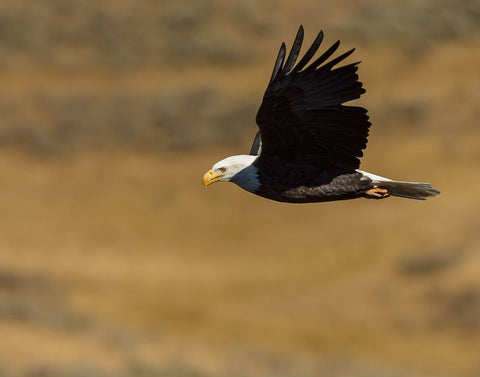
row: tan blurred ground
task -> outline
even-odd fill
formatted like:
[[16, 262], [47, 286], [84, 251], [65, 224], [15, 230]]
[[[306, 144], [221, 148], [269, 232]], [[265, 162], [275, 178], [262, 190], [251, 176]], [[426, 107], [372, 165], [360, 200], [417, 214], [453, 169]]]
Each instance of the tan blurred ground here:
[[[0, 376], [39, 376], [308, 377], [378, 377], [442, 376], [475, 377], [480, 375], [480, 174], [480, 106], [480, 5], [475, 1], [339, 1], [335, 2], [239, 1], [6, 1], [0, 2], [0, 217]], [[281, 40], [290, 44], [300, 22], [305, 26], [307, 44], [322, 27], [328, 44], [341, 37], [344, 49], [358, 47], [353, 59], [362, 60], [359, 74], [368, 92], [358, 103], [369, 108], [373, 126], [362, 169], [393, 178], [430, 181], [443, 195], [424, 203], [393, 198], [382, 201], [361, 200], [313, 205], [289, 205], [266, 201], [225, 183], [205, 190], [201, 185], [201, 174], [223, 156], [245, 152], [255, 131], [254, 117]]]

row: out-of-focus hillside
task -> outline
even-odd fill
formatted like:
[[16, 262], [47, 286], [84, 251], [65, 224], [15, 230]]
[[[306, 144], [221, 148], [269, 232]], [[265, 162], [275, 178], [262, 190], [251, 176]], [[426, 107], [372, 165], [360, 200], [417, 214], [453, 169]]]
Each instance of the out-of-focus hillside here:
[[[480, 127], [480, 3], [476, 1], [379, 0], [297, 1], [177, 1], [7, 0], [0, 2], [0, 221], [0, 376], [105, 377], [109, 376], [240, 377], [477, 377], [480, 373], [480, 322], [480, 198]], [[247, 151], [256, 129], [254, 118], [281, 41], [291, 44], [299, 24], [304, 24], [308, 44], [322, 28], [326, 35], [325, 47], [341, 38], [343, 51], [357, 46], [351, 61], [361, 60], [359, 74], [368, 92], [357, 103], [368, 107], [373, 125], [362, 169], [393, 178], [430, 181], [443, 194], [424, 203], [393, 198], [381, 201], [362, 200], [314, 205], [287, 205], [264, 200], [225, 183], [204, 191], [200, 177], [218, 158]]]
[[[0, 114], [0, 141], [2, 145], [23, 145], [32, 150], [51, 153], [106, 147], [135, 148], [157, 150], [217, 145], [220, 141], [239, 146], [254, 129], [253, 120], [277, 50], [282, 40], [291, 41], [299, 24], [305, 24], [307, 44], [321, 28], [325, 30], [328, 43], [340, 37], [347, 47], [358, 46], [356, 58], [362, 60], [361, 74], [369, 93], [368, 105], [384, 131], [391, 129], [390, 122], [428, 127], [427, 113], [444, 111], [443, 100], [456, 107], [469, 100], [462, 85], [446, 64], [467, 64], [474, 69], [474, 63], [458, 62], [452, 54], [461, 53], [460, 60], [478, 59], [476, 47], [480, 38], [479, 4], [474, 0], [452, 1], [391, 1], [387, 7], [378, 1], [338, 1], [335, 6], [321, 2], [313, 5], [283, 1], [147, 1], [50, 1], [14, 0], [0, 2]], [[403, 75], [420, 71], [427, 66], [437, 71], [436, 85], [430, 89], [440, 100], [420, 91], [398, 98]], [[388, 92], [381, 95], [382, 101], [373, 101], [375, 93], [383, 87]], [[438, 94], [437, 85], [445, 89]]]

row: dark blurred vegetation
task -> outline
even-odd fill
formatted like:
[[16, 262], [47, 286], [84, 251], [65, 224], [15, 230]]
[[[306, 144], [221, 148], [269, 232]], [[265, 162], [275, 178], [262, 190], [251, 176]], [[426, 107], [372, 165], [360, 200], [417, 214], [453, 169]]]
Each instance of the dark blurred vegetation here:
[[199, 69], [199, 65], [224, 68], [252, 63], [261, 51], [251, 40], [262, 34], [271, 35], [272, 25], [262, 19], [254, 2], [225, 3], [210, 1], [112, 1], [99, 2], [78, 0], [37, 2], [28, 1], [8, 1], [0, 3], [0, 66], [4, 75], [11, 74], [11, 81], [4, 85], [0, 102], [0, 110], [3, 115], [0, 127], [2, 144], [23, 144], [32, 149], [50, 152], [109, 146], [147, 148], [156, 150], [202, 145], [213, 136], [215, 144], [243, 132], [242, 123], [250, 123], [258, 101], [242, 97], [226, 98], [216, 83], [216, 76], [210, 74], [198, 83], [189, 84], [187, 79], [180, 89], [169, 82], [169, 75], [177, 76]]
[[418, 1], [412, 0], [403, 1], [395, 0], [390, 2], [388, 7], [382, 6], [376, 1], [361, 2], [366, 6], [361, 6], [357, 19], [345, 26], [345, 30], [356, 33], [357, 36], [368, 41], [389, 40], [395, 43], [403, 43], [414, 48], [425, 47], [434, 43], [450, 41], [467, 41], [477, 38], [480, 32], [480, 6], [478, 0], [467, 0], [453, 1], [449, 0], [429, 1], [422, 0]]
[[[35, 151], [54, 152], [103, 147], [138, 148], [156, 150], [227, 143], [234, 144], [247, 130], [251, 133], [255, 112], [268, 77], [267, 63], [272, 61], [281, 40], [292, 40], [297, 24], [287, 20], [294, 7], [270, 1], [143, 1], [125, 0], [119, 1], [51, 0], [47, 1], [17, 0], [0, 2], [0, 65], [3, 88], [0, 92], [0, 142], [4, 145], [23, 145]], [[457, 41], [464, 42], [478, 39], [480, 31], [480, 6], [476, 0], [448, 1], [425, 1], [390, 1], [388, 7], [377, 1], [339, 2], [350, 10], [343, 17], [322, 17], [322, 13], [335, 13], [324, 5], [309, 6], [315, 14], [304, 20], [307, 32], [307, 44], [321, 26], [330, 38], [342, 37], [351, 43], [360, 42], [394, 45], [412, 52], [408, 59], [418, 61], [418, 54], [427, 54], [432, 45]], [[421, 123], [429, 104], [416, 100], [411, 103], [387, 103], [388, 113], [409, 123]], [[229, 72], [257, 72], [259, 64], [263, 71], [262, 80], [251, 84], [255, 94], [236, 89], [235, 80], [224, 81]], [[371, 65], [375, 57], [360, 56]]]
[[[3, 0], [0, 9], [0, 214], [0, 376], [57, 377], [158, 376], [189, 377], [477, 377], [480, 373], [480, 255], [479, 145], [480, 90], [480, 2], [476, 0], [362, 0], [312, 1], [169, 0]], [[328, 45], [341, 38], [343, 50], [358, 47], [352, 59], [363, 61], [358, 72], [368, 92], [356, 103], [368, 107], [373, 126], [362, 169], [393, 178], [430, 181], [443, 195], [424, 203], [395, 199], [376, 202], [363, 200], [318, 205], [290, 206], [259, 199], [227, 184], [204, 191], [199, 178], [217, 159], [247, 151], [256, 129], [254, 118], [281, 42], [291, 44], [299, 24], [305, 26], [307, 45], [322, 28]]]

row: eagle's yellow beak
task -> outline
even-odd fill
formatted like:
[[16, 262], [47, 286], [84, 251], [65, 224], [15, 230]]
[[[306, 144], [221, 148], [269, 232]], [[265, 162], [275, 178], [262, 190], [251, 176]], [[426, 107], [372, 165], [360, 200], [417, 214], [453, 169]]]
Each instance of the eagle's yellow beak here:
[[203, 177], [203, 183], [205, 186], [206, 187], [222, 178], [224, 175], [221, 173], [212, 169], [211, 169], [205, 173]]

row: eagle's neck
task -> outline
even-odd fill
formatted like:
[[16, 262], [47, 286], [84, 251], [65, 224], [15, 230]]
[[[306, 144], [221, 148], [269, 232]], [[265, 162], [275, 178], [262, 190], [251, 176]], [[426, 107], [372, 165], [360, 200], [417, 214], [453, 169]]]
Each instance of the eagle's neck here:
[[235, 183], [242, 188], [248, 191], [253, 193], [259, 189], [261, 185], [258, 173], [258, 169], [253, 165], [249, 165], [240, 171], [231, 178], [231, 182]]

